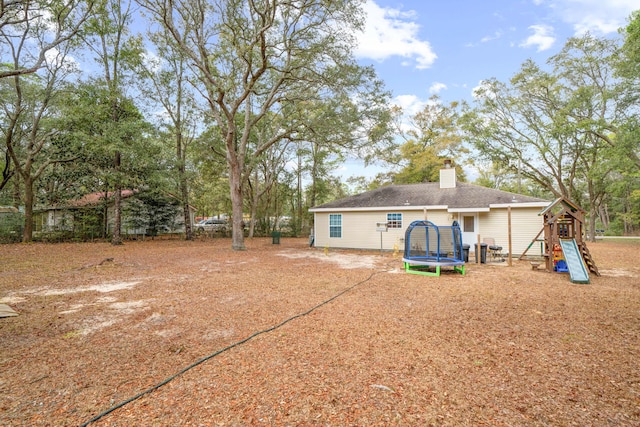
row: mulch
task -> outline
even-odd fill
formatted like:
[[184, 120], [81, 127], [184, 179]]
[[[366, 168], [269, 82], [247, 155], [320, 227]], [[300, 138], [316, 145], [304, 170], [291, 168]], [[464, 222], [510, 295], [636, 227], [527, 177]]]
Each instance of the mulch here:
[[529, 261], [467, 266], [465, 275], [446, 271], [438, 278], [403, 273], [401, 254], [308, 248], [308, 239], [283, 238], [278, 246], [269, 239], [248, 239], [246, 251], [232, 251], [229, 238], [185, 242], [180, 240], [129, 242], [116, 248], [106, 243], [5, 245], [0, 247], [0, 303], [10, 305], [20, 316], [0, 318], [0, 426], [134, 426], [342, 426], [349, 425], [632, 426], [640, 424], [640, 240], [600, 242], [588, 246], [603, 276], [591, 278], [591, 284], [571, 284], [567, 275], [532, 269]]

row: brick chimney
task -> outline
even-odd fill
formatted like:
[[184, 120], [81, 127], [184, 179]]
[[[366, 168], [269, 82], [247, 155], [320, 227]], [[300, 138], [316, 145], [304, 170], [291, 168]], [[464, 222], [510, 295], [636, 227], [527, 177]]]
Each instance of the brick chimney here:
[[454, 167], [452, 167], [452, 163], [450, 159], [446, 159], [444, 162], [444, 167], [440, 171], [440, 189], [447, 188], [456, 188], [456, 171]]

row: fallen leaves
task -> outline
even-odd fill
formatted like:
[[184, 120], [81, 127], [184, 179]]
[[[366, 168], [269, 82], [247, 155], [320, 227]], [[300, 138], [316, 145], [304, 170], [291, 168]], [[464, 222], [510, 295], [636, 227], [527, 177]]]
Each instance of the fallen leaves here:
[[[589, 247], [602, 272], [615, 271], [615, 275], [592, 278], [592, 285], [572, 285], [566, 275], [534, 270], [527, 261], [507, 266], [469, 264], [466, 275], [447, 275], [437, 278], [396, 273], [402, 263], [390, 254], [354, 251], [324, 251], [308, 248], [308, 239], [284, 239], [276, 247], [267, 239], [249, 240], [247, 251], [234, 252], [225, 238], [198, 242], [167, 241], [131, 242], [117, 248], [107, 244], [9, 245], [0, 253], [0, 302], [10, 303], [20, 316], [0, 320], [0, 425], [77, 425], [163, 381], [198, 360], [263, 331], [267, 331], [212, 358], [99, 420], [94, 425], [224, 426], [349, 425], [640, 425], [640, 281], [635, 248], [602, 242]], [[338, 298], [332, 297], [358, 283]]]

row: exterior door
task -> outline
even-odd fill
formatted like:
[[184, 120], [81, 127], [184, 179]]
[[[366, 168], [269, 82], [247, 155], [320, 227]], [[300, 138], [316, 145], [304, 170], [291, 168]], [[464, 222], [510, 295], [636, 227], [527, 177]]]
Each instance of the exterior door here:
[[461, 226], [462, 230], [462, 237], [463, 243], [470, 245], [470, 251], [473, 252], [474, 248], [474, 244], [477, 243], [478, 217], [477, 213], [464, 213], [462, 216]]

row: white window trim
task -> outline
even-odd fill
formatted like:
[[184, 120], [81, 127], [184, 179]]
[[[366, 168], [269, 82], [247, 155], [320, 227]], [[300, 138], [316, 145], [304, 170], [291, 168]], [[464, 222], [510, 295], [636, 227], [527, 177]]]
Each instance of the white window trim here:
[[[328, 223], [329, 230], [328, 231], [328, 235], [329, 239], [341, 239], [343, 236], [343, 215], [340, 213], [335, 213], [333, 214], [329, 214]], [[340, 219], [340, 224], [339, 226], [340, 231], [340, 235], [339, 237], [333, 236], [331, 235], [331, 231], [332, 227], [338, 227], [337, 225], [332, 225], [331, 220], [332, 215], [333, 216], [338, 216]]]
[[[404, 220], [402, 212], [387, 212], [386, 216], [388, 228], [393, 229], [402, 229]], [[389, 217], [391, 215], [399, 216], [400, 220], [390, 220]], [[399, 226], [395, 227], [396, 226], [389, 226], [392, 222], [396, 223], [400, 222], [399, 223]]]

